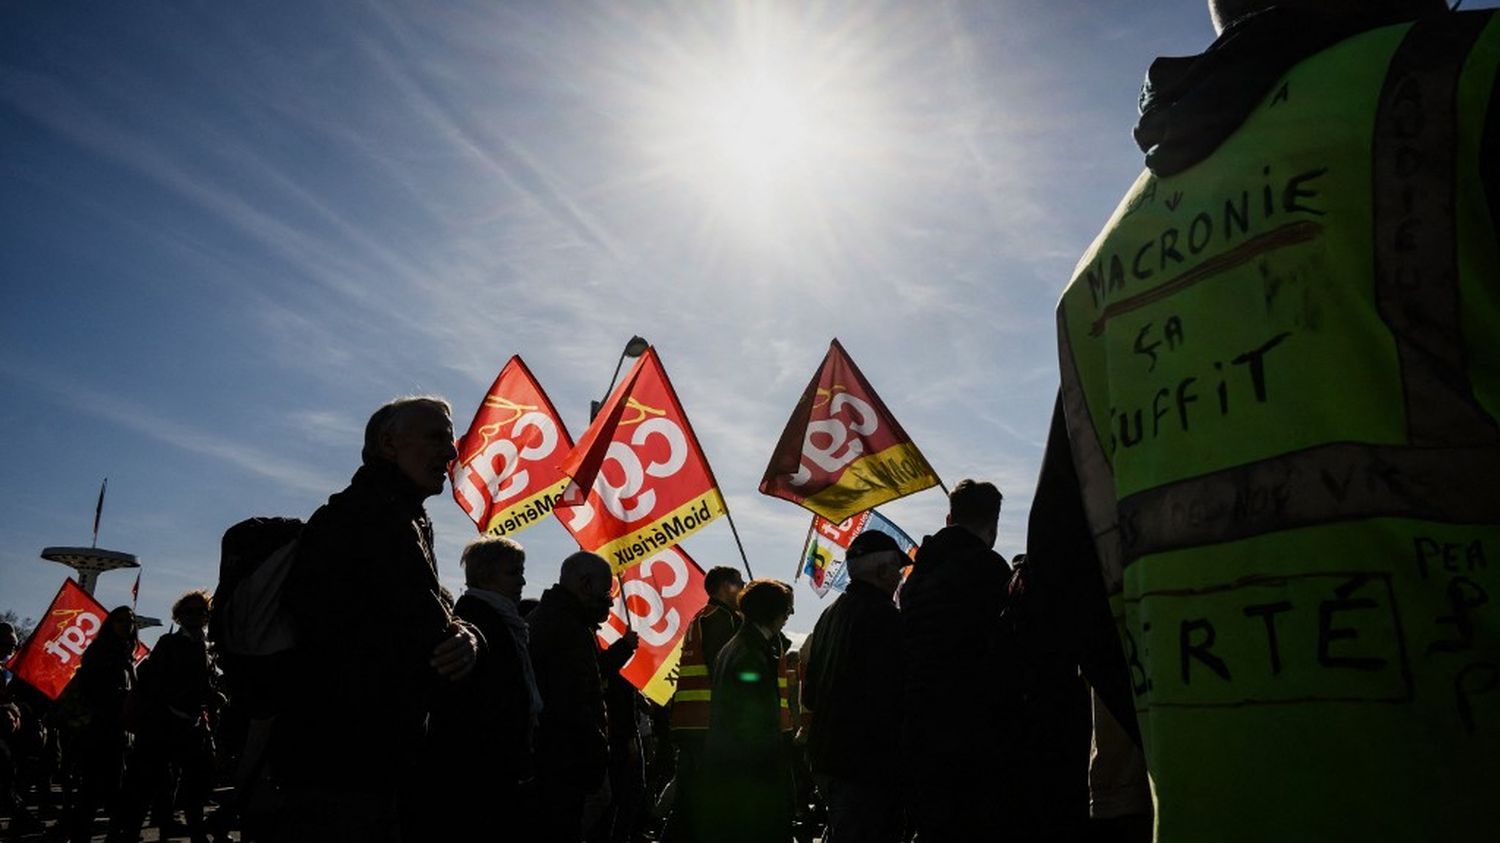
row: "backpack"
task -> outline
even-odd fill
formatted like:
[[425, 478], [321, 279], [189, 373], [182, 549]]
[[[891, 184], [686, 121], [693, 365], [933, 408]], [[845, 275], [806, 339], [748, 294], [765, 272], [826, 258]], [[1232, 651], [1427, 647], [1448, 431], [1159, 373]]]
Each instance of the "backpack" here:
[[274, 713], [278, 695], [270, 691], [277, 683], [280, 669], [295, 648], [296, 638], [292, 620], [283, 602], [283, 593], [297, 553], [298, 538], [305, 523], [298, 518], [256, 517], [235, 524], [225, 532], [221, 546], [220, 578], [213, 597], [208, 633], [214, 644], [231, 694], [247, 704], [253, 715]]

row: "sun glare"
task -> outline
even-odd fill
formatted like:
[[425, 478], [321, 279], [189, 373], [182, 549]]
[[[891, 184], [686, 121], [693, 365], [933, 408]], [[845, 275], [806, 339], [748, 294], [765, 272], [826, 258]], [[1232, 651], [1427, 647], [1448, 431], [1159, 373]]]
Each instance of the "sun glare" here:
[[762, 71], [749, 74], [725, 88], [723, 95], [712, 104], [712, 113], [703, 115], [708, 125], [712, 126], [712, 146], [727, 167], [737, 171], [739, 177], [747, 182], [766, 181], [804, 161], [813, 151], [811, 132], [817, 125], [806, 112], [806, 107], [791, 86]]
[[728, 222], [738, 233], [781, 240], [789, 232], [810, 229], [853, 210], [859, 186], [878, 182], [887, 130], [882, 124], [880, 103], [862, 48], [835, 34], [808, 31], [803, 21], [767, 17], [750, 22], [741, 20], [730, 39], [703, 34], [700, 43], [683, 42], [643, 60], [637, 91], [639, 139], [653, 175], [677, 182], [716, 219]]

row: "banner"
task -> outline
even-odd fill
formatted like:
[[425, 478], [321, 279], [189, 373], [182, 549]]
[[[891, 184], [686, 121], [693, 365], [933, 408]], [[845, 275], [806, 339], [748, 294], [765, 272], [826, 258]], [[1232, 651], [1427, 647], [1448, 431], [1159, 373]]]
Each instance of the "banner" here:
[[727, 511], [711, 470], [653, 348], [648, 348], [606, 403], [595, 420], [560, 467], [572, 480], [557, 505], [557, 515], [582, 548], [603, 556], [618, 573], [687, 538]]
[[846, 589], [849, 581], [844, 555], [856, 537], [865, 531], [873, 530], [891, 535], [901, 550], [914, 560], [918, 546], [905, 532], [878, 512], [870, 510], [836, 523], [815, 514], [802, 555], [802, 571], [809, 579], [810, 586], [822, 598], [830, 590], [841, 592]]
[[835, 338], [826, 357], [806, 388], [778, 442], [759, 488], [762, 493], [792, 501], [835, 523], [875, 506], [939, 484], [937, 475]]
[[[56, 700], [79, 667], [84, 652], [102, 627], [108, 614], [104, 607], [72, 580], [67, 579], [31, 635], [8, 664], [18, 678], [38, 689], [50, 699]], [[149, 651], [144, 644], [137, 643], [135, 659], [138, 663]]]
[[601, 647], [606, 647], [619, 639], [630, 629], [640, 636], [640, 644], [634, 656], [619, 673], [655, 703], [666, 705], [676, 688], [683, 638], [689, 622], [709, 601], [703, 587], [704, 573], [681, 548], [669, 548], [624, 571], [616, 582], [611, 616], [599, 627], [597, 635]]
[[482, 532], [503, 536], [515, 534], [546, 519], [569, 480], [557, 470], [557, 464], [574, 445], [555, 409], [519, 356], [513, 356], [498, 374], [463, 437], [456, 443], [457, 459], [448, 467], [454, 499]]

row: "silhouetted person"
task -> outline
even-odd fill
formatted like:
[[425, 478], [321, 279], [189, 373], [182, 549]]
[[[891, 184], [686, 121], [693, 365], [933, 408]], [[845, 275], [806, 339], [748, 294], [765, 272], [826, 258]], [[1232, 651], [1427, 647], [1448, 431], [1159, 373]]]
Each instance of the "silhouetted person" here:
[[719, 652], [741, 626], [741, 618], [737, 608], [744, 581], [739, 571], [728, 566], [715, 566], [705, 574], [703, 585], [709, 601], [690, 621], [684, 634], [679, 676], [670, 711], [671, 736], [676, 752], [675, 794], [671, 812], [663, 838], [668, 843], [685, 843], [698, 840], [709, 841], [712, 825], [702, 815], [701, 807], [703, 751], [709, 724], [714, 664]]
[[441, 598], [433, 551], [433, 532], [422, 502], [443, 490], [448, 462], [455, 456], [448, 404], [440, 399], [410, 398], [391, 402], [373, 413], [366, 427], [361, 466], [348, 486], [314, 514], [302, 530], [285, 597], [297, 630], [296, 667], [288, 678], [296, 690], [276, 726], [276, 770], [289, 787], [284, 832], [292, 840], [419, 840], [428, 837], [432, 809], [417, 782], [426, 753], [426, 725], [433, 697], [439, 688], [470, 673], [478, 653], [475, 633], [452, 616]]
[[910, 561], [890, 535], [872, 530], [859, 534], [847, 550], [845, 564], [852, 580], [843, 594], [822, 614], [802, 651], [806, 666], [800, 702], [812, 711], [806, 750], [829, 813], [829, 840], [835, 843], [896, 843], [903, 829], [903, 796], [910, 784], [910, 772], [901, 761], [898, 744], [903, 684], [901, 615], [891, 599], [901, 580], [901, 568]]
[[747, 585], [739, 601], [745, 622], [720, 652], [715, 664], [710, 726], [705, 749], [708, 819], [712, 826], [712, 840], [734, 843], [764, 843], [786, 841], [791, 837], [793, 816], [793, 780], [781, 733], [788, 717], [782, 679], [784, 664], [780, 633], [794, 609], [791, 587], [776, 580], [756, 580]]
[[610, 755], [608, 778], [610, 783], [608, 805], [590, 832], [589, 839], [597, 843], [632, 843], [635, 829], [643, 814], [645, 791], [645, 765], [640, 723], [644, 701], [639, 690], [619, 672], [632, 659], [639, 643], [639, 635], [632, 630], [610, 645], [600, 656], [600, 666], [605, 678], [605, 692], [609, 731]]
[[210, 604], [206, 591], [191, 591], [179, 598], [172, 607], [172, 619], [178, 628], [162, 636], [138, 669], [138, 682], [135, 689], [135, 743], [129, 757], [123, 796], [111, 824], [111, 842], [120, 843], [137, 840], [148, 809], [153, 807], [157, 824], [166, 835], [172, 822], [174, 801], [182, 806], [188, 832], [194, 843], [207, 840], [203, 812], [214, 779], [214, 750], [209, 718], [220, 706], [222, 699], [214, 684], [214, 669], [205, 636]]
[[73, 800], [67, 821], [68, 838], [75, 843], [86, 843], [91, 839], [94, 816], [99, 807], [113, 808], [120, 790], [128, 741], [124, 719], [126, 700], [136, 680], [134, 655], [138, 640], [135, 614], [128, 606], [114, 608], [82, 656], [80, 666], [59, 698], [58, 714], [63, 735], [63, 751], [74, 772]]
[[528, 651], [529, 631], [517, 608], [525, 581], [525, 550], [509, 537], [485, 536], [466, 545], [461, 560], [468, 588], [454, 605], [455, 614], [480, 632], [482, 643], [475, 672], [446, 690], [432, 716], [431, 731], [435, 764], [430, 782], [443, 804], [441, 823], [434, 831], [435, 836], [446, 840], [531, 839], [534, 835], [534, 794], [528, 793], [533, 777], [533, 735], [542, 706]]
[[[1065, 630], [1059, 618], [1066, 617], [1054, 581], [1027, 561], [1026, 553], [1012, 558], [1013, 569], [1001, 628], [1010, 641], [1012, 673], [1020, 693], [1016, 716], [1014, 752], [1006, 766], [1023, 772], [1015, 783], [1015, 811], [1007, 817], [1007, 828], [1021, 839], [1039, 841], [1073, 841], [1081, 837], [1089, 817], [1089, 751], [1093, 720], [1088, 687], [1080, 675], [1080, 659], [1068, 643], [1079, 637], [1077, 630]], [[1107, 636], [1113, 634], [1105, 627], [1097, 631]]]
[[43, 732], [32, 709], [12, 690], [19, 691], [24, 683], [12, 685], [13, 673], [3, 665], [16, 653], [20, 643], [14, 625], [0, 621], [0, 814], [10, 818], [12, 834], [18, 834], [41, 830], [41, 824], [21, 801], [18, 791], [20, 766], [23, 756], [38, 749]]
[[537, 741], [537, 776], [541, 809], [539, 840], [575, 842], [581, 840], [607, 804], [609, 749], [607, 714], [596, 629], [607, 617], [611, 606], [612, 573], [608, 563], [595, 554], [580, 551], [564, 559], [558, 583], [544, 591], [540, 603], [527, 619], [530, 630], [530, 653], [542, 704]]
[[[1157, 58], [1148, 69], [1133, 134], [1144, 163], [1067, 281], [1056, 311], [1061, 390], [1027, 535], [1031, 563], [1075, 587], [1068, 629], [1093, 630], [1113, 609], [1115, 682], [1090, 667], [1086, 677], [1128, 733], [1138, 727], [1151, 777], [1159, 841], [1476, 839], [1494, 836], [1500, 815], [1493, 784], [1500, 747], [1500, 625], [1493, 548], [1500, 545], [1500, 337], [1500, 98], [1496, 98], [1500, 23], [1493, 8], [1449, 12], [1450, 0], [1209, 0], [1217, 38], [1200, 55]], [[1088, 659], [1106, 651], [1077, 643]]]
[[902, 741], [915, 782], [913, 820], [923, 842], [967, 841], [998, 835], [1015, 789], [1004, 778], [1012, 763], [1012, 721], [1016, 700], [1013, 671], [1000, 623], [1010, 570], [1004, 558], [992, 550], [997, 537], [1002, 495], [993, 484], [965, 479], [951, 490], [947, 526], [923, 541], [901, 594], [905, 672]]

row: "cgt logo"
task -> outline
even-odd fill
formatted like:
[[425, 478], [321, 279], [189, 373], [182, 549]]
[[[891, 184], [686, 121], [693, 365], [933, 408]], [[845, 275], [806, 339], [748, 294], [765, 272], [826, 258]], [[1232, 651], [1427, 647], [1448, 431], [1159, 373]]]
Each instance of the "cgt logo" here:
[[[470, 457], [454, 464], [450, 469], [450, 479], [461, 505], [476, 522], [483, 518], [488, 508], [507, 502], [529, 489], [531, 485], [530, 471], [522, 466], [526, 463], [540, 462], [554, 455], [560, 440], [556, 421], [538, 408], [514, 404], [504, 399], [489, 398], [485, 405], [511, 409], [515, 414], [509, 419], [487, 425], [479, 430], [484, 442]], [[509, 436], [501, 436], [500, 432], [507, 424], [511, 425]]]
[[873, 407], [866, 401], [848, 392], [846, 387], [836, 384], [829, 390], [819, 388], [813, 407], [825, 406], [824, 395], [830, 396], [826, 399], [827, 418], [809, 422], [805, 433], [801, 463], [788, 482], [799, 486], [808, 484], [813, 479], [809, 463], [828, 475], [835, 475], [864, 454], [864, 447], [859, 438], [851, 439], [850, 432], [863, 436], [870, 436], [879, 428], [879, 418]]
[[[60, 663], [68, 664], [73, 657], [81, 657], [84, 651], [102, 625], [102, 619], [95, 613], [83, 609], [54, 611], [54, 616], [63, 616], [57, 621], [56, 634], [43, 645], [43, 649], [57, 658]], [[71, 620], [66, 617], [72, 615]]]
[[[623, 636], [617, 624], [635, 631], [647, 646], [660, 648], [670, 646], [676, 639], [682, 627], [682, 619], [678, 609], [667, 607], [667, 602], [680, 596], [689, 584], [690, 578], [685, 560], [676, 552], [667, 552], [649, 558], [640, 564], [637, 578], [625, 580], [616, 596], [611, 612], [616, 622], [607, 622], [599, 627], [599, 634], [609, 645]], [[640, 614], [631, 610], [632, 598], [646, 606], [646, 614]]]
[[[664, 411], [641, 404], [632, 398], [626, 408], [635, 411], [635, 417], [620, 420], [620, 429], [632, 424], [635, 428], [627, 441], [615, 441], [610, 444], [592, 490], [609, 513], [623, 523], [632, 524], [645, 519], [656, 510], [657, 496], [653, 481], [672, 477], [682, 470], [690, 453], [687, 438], [681, 426], [666, 416]], [[594, 508], [586, 499], [582, 504], [571, 506], [570, 529], [576, 532], [591, 523], [597, 514]], [[618, 483], [611, 479], [612, 474], [618, 476]]]

